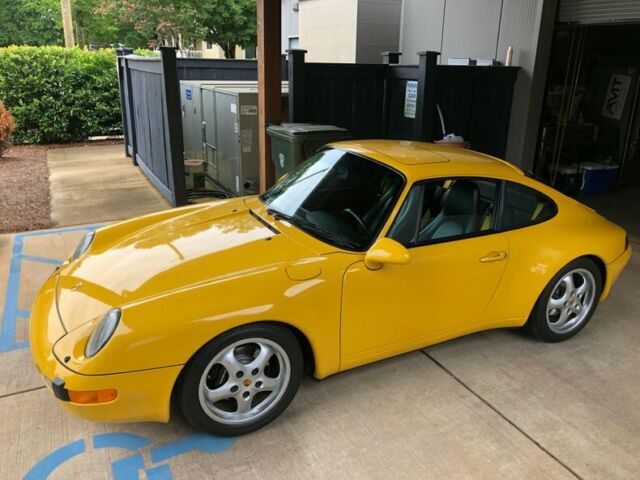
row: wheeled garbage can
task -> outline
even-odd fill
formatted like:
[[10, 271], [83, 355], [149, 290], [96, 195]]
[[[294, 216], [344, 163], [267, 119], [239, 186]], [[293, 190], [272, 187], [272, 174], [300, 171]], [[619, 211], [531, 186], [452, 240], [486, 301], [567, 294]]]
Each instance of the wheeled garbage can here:
[[304, 123], [286, 123], [279, 125], [271, 125], [267, 128], [267, 132], [271, 139], [271, 149], [272, 159], [275, 165], [275, 176], [277, 180], [308, 158], [315, 154], [319, 148], [328, 143], [349, 139], [351, 136], [348, 130], [335, 126]]

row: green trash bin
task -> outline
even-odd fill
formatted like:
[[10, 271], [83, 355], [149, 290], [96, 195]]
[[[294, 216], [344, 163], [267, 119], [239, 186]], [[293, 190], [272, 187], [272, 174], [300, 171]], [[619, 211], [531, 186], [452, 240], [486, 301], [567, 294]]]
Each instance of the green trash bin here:
[[319, 148], [328, 143], [349, 139], [351, 136], [348, 130], [334, 126], [303, 123], [285, 123], [281, 125], [271, 125], [267, 127], [267, 132], [271, 139], [271, 149], [272, 159], [275, 165], [275, 176], [277, 180], [290, 171], [305, 160], [315, 154]]

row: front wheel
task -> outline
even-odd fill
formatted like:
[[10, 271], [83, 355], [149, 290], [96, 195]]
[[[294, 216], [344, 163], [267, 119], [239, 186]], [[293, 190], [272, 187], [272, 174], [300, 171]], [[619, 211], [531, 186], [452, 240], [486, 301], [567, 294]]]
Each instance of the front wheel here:
[[264, 324], [257, 324], [232, 330], [221, 335], [204, 346], [187, 365], [180, 393], [181, 409], [190, 423], [200, 430], [221, 436], [232, 436], [245, 434], [256, 430], [271, 422], [283, 412], [296, 394], [301, 381], [303, 369], [303, 357], [298, 341], [290, 331], [280, 326]]
[[528, 329], [540, 339], [550, 342], [559, 342], [572, 337], [585, 327], [596, 309], [602, 289], [602, 276], [600, 270], [593, 260], [586, 258], [581, 258], [572, 262], [562, 269], [550, 282], [544, 290], [537, 302], [527, 323]]

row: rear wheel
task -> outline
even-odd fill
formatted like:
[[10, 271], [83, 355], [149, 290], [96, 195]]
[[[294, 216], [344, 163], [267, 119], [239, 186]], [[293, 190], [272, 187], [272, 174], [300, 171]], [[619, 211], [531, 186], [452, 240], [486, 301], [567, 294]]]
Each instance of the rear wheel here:
[[561, 270], [550, 282], [541, 294], [527, 323], [527, 327], [538, 337], [549, 342], [556, 342], [565, 340], [577, 334], [588, 322], [596, 309], [602, 289], [602, 278], [600, 270], [593, 260], [586, 258], [581, 258], [572, 262]]
[[232, 330], [216, 338], [203, 347], [188, 364], [181, 387], [180, 405], [185, 416], [196, 428], [221, 436], [241, 435], [258, 429], [272, 421], [284, 411], [295, 395], [301, 381], [303, 369], [302, 352], [295, 336], [285, 328], [273, 325], [257, 324]]

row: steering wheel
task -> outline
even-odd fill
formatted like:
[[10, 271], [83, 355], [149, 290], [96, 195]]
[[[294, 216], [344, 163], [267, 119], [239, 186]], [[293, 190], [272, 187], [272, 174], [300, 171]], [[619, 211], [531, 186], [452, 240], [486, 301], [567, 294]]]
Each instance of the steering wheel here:
[[342, 209], [343, 216], [347, 216], [354, 220], [361, 234], [365, 235], [369, 234], [368, 230], [366, 226], [362, 220], [354, 211], [349, 208]]

